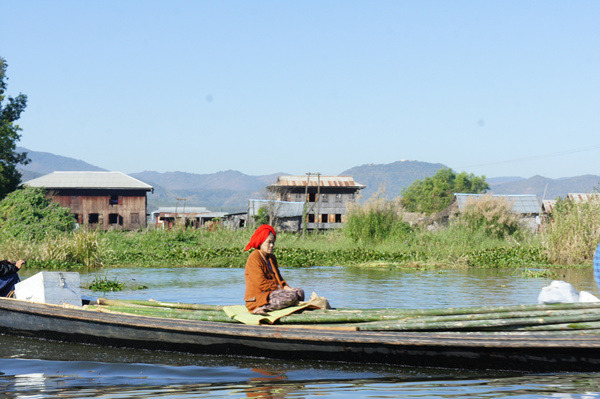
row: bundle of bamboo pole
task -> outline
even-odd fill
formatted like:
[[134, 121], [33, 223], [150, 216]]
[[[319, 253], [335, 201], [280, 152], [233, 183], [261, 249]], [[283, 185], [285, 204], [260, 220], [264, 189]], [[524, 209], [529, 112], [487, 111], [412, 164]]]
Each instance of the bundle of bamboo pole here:
[[[345, 309], [313, 310], [296, 313], [281, 318], [277, 323], [296, 325], [306, 324], [311, 325], [346, 325], [364, 331], [463, 331], [467, 332], [478, 331], [561, 331], [600, 332], [600, 303], [576, 303], [574, 304], [498, 306], [432, 309]], [[98, 306], [89, 307], [103, 311], [124, 313], [155, 317], [205, 321], [237, 323], [223, 312], [221, 306], [149, 301], [99, 299]]]

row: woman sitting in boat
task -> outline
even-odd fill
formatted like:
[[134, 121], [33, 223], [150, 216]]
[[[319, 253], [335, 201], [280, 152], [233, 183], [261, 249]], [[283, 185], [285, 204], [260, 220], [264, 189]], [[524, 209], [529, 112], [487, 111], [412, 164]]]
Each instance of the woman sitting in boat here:
[[276, 238], [276, 234], [273, 227], [267, 224], [259, 226], [252, 236], [245, 250], [256, 249], [249, 256], [245, 268], [246, 291], [245, 296], [245, 305], [250, 312], [257, 314], [265, 314], [269, 311], [280, 309], [295, 305], [300, 301], [304, 301], [304, 291], [299, 288], [291, 288], [281, 276], [273, 250]]
[[11, 295], [14, 290], [14, 287], [16, 283], [20, 282], [18, 272], [25, 263], [22, 259], [14, 263], [8, 260], [2, 260], [0, 263], [0, 297], [7, 297]]

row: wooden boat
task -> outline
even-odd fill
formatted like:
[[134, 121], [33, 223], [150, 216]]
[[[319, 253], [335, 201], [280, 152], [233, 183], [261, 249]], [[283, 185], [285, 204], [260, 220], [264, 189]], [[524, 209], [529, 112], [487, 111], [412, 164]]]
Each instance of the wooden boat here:
[[[230, 322], [197, 320], [148, 316], [108, 310], [100, 311], [96, 308], [53, 305], [1, 298], [0, 303], [0, 326], [2, 333], [80, 343], [237, 356], [381, 363], [411, 366], [549, 371], [600, 371], [600, 336], [594, 328], [600, 313], [600, 304], [528, 306], [527, 313], [546, 312], [549, 316], [533, 316], [532, 321], [520, 325], [534, 330], [520, 330], [512, 325], [500, 332], [489, 326], [469, 327], [467, 322], [477, 322], [477, 313], [455, 309], [442, 316], [433, 316], [435, 312], [422, 312], [396, 313], [392, 310], [365, 311], [321, 311], [321, 314], [345, 314], [349, 320], [358, 315], [372, 314], [381, 319], [379, 331], [363, 331], [377, 325], [377, 321], [349, 322], [318, 324], [287, 324], [261, 325], [256, 326]], [[451, 321], [447, 328], [402, 329], [401, 325], [416, 325], [420, 317], [446, 317], [457, 316], [463, 313], [462, 322]], [[553, 312], [567, 312], [574, 309], [578, 311], [581, 329], [572, 330], [562, 328]], [[132, 312], [145, 311], [145, 306], [131, 303]], [[547, 331], [535, 331], [536, 325], [556, 326]], [[204, 306], [211, 316], [219, 307]], [[383, 317], [387, 314], [405, 314], [401, 317]], [[499, 311], [520, 312], [509, 307]], [[521, 319], [518, 314], [509, 323]], [[552, 322], [544, 324], [540, 322], [543, 318]], [[503, 315], [496, 320], [506, 320]]]

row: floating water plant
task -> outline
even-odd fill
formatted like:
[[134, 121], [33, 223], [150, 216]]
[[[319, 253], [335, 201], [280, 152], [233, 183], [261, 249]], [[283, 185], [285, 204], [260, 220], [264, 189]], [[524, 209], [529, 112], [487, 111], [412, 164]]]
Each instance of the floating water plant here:
[[101, 276], [95, 276], [93, 281], [87, 288], [94, 291], [99, 291], [103, 292], [112, 291], [120, 291], [124, 288], [124, 284], [117, 281], [115, 276], [115, 280], [110, 280], [107, 276], [99, 277]]

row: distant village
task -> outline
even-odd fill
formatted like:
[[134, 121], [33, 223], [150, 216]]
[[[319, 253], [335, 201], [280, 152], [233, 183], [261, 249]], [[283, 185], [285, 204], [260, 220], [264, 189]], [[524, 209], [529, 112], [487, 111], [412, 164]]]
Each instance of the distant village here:
[[[27, 181], [24, 185], [34, 187], [44, 187], [53, 201], [71, 210], [78, 225], [105, 230], [115, 229], [128, 230], [144, 229], [148, 227], [160, 229], [171, 229], [179, 224], [191, 228], [212, 228], [216, 223], [231, 229], [238, 229], [254, 224], [257, 218], [263, 219], [282, 231], [294, 232], [327, 230], [341, 228], [346, 221], [349, 203], [354, 203], [365, 186], [356, 181], [350, 176], [328, 176], [310, 173], [303, 176], [279, 176], [275, 182], [267, 186], [267, 199], [249, 199], [246, 212], [214, 212], [204, 207], [188, 206], [185, 198], [178, 198], [174, 206], [148, 210], [147, 192], [153, 192], [153, 186], [120, 172], [58, 171]], [[514, 212], [520, 215], [525, 225], [533, 232], [538, 229], [544, 217], [551, 213], [556, 201], [552, 200], [539, 201], [536, 194], [492, 195], [507, 199], [512, 205]], [[431, 224], [442, 224], [451, 212], [461, 212], [467, 203], [488, 194], [472, 194], [456, 193], [450, 210], [430, 219]], [[567, 200], [583, 202], [599, 194], [573, 193], [567, 195]], [[418, 215], [410, 215], [410, 221], [424, 220]]]

